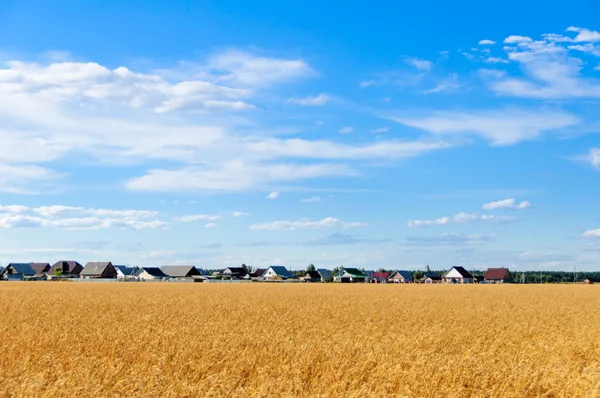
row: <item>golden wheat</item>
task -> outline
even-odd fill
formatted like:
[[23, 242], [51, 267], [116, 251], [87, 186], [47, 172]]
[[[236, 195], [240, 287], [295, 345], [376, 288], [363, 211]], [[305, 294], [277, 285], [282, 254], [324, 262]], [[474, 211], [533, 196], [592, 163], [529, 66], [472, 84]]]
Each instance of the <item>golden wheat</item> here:
[[0, 396], [288, 396], [325, 397], [394, 396], [439, 397], [490, 396], [496, 397], [585, 396], [596, 395], [600, 376], [600, 289], [595, 286], [519, 285], [497, 286], [278, 284], [32, 283], [0, 283]]

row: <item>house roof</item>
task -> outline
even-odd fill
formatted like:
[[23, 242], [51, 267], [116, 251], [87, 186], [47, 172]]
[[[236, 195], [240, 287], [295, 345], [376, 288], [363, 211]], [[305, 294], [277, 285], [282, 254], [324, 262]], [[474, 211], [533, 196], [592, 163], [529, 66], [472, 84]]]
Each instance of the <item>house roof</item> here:
[[154, 277], [167, 277], [167, 275], [158, 267], [142, 267], [143, 270], [149, 274]]
[[293, 277], [291, 273], [283, 266], [271, 266], [270, 269], [272, 269], [277, 275], [282, 277], [291, 278]]
[[9, 273], [16, 274], [21, 274], [25, 276], [35, 276], [36, 274], [35, 270], [33, 269], [29, 263], [9, 263], [6, 268], [9, 270]]
[[356, 268], [342, 268], [342, 270], [351, 275], [354, 277], [366, 277], [367, 275], [358, 269]]
[[105, 273], [106, 269], [112, 266], [112, 262], [88, 262], [81, 272], [82, 277], [83, 276], [90, 276], [101, 275]]
[[114, 265], [114, 267], [120, 271], [123, 275], [128, 276], [132, 276], [136, 274], [139, 270], [139, 268], [137, 267], [130, 267], [123, 265]]
[[221, 274], [225, 274], [225, 270], [229, 270], [229, 273], [226, 274], [231, 275], [237, 275], [244, 276], [248, 273], [247, 272], [243, 267], [227, 267], [221, 271]]
[[59, 268], [63, 270], [63, 274], [78, 274], [82, 271], [83, 267], [81, 264], [76, 261], [59, 261], [54, 264], [53, 264], [48, 272], [52, 273], [56, 270], [55, 269]]
[[50, 264], [48, 263], [29, 263], [30, 265], [38, 275], [49, 271], [50, 267]]
[[508, 269], [506, 268], [488, 268], [488, 269], [485, 273], [484, 278], [487, 280], [494, 280], [511, 279], [511, 275]]
[[317, 279], [321, 279], [321, 274], [317, 271], [307, 271], [305, 275], [305, 278]]
[[250, 273], [251, 278], [252, 277], [260, 277], [265, 273], [267, 269], [263, 269], [259, 268]]
[[193, 266], [189, 265], [172, 265], [170, 266], [163, 266], [162, 271], [170, 277], [184, 277], [201, 276], [200, 272]]
[[372, 278], [373, 278], [380, 281], [385, 280], [389, 277], [390, 273], [388, 272], [374, 272], [372, 276]]
[[413, 276], [412, 273], [406, 270], [397, 270], [390, 276], [395, 276], [396, 274], [402, 277], [402, 279], [407, 280], [413, 280]]
[[329, 270], [325, 269], [317, 269], [317, 271], [323, 279], [331, 279], [331, 273]]
[[441, 280], [442, 278], [443, 277], [436, 275], [426, 275], [421, 279]]
[[455, 270], [464, 278], [468, 278], [473, 279], [473, 276], [464, 268], [460, 266], [455, 266], [451, 268]]

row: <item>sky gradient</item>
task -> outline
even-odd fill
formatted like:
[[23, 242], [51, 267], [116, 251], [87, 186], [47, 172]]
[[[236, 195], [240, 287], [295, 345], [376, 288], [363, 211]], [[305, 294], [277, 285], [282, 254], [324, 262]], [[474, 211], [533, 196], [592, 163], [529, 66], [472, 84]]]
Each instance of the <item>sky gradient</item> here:
[[507, 1], [494, 10], [475, 1], [449, 2], [305, 2], [285, 5], [280, 2], [132, 1], [7, 1], [0, 4], [0, 263], [61, 260], [100, 261], [134, 265], [193, 264], [209, 269], [244, 263], [259, 266], [278, 264], [297, 270], [311, 263], [320, 267], [353, 266], [369, 269], [446, 269], [455, 264], [478, 269], [502, 265], [517, 270], [600, 270], [600, 4], [581, 0], [568, 3]]

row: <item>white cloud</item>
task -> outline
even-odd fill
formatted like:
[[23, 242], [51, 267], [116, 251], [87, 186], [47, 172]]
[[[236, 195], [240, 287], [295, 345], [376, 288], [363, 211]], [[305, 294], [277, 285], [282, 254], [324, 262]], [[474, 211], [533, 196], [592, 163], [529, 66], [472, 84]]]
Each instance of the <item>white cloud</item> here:
[[587, 43], [588, 44], [580, 45], [582, 44], [569, 46], [567, 47], [571, 50], [573, 50], [591, 54], [595, 56], [600, 57], [600, 46]]
[[371, 128], [370, 133], [384, 133], [389, 131], [391, 129], [388, 127], [382, 127], [380, 128], [372, 129]]
[[513, 35], [508, 37], [504, 40], [505, 45], [506, 44], [514, 44], [525, 43], [529, 43], [533, 41], [530, 37]]
[[569, 27], [566, 31], [572, 32], [576, 32], [579, 34], [572, 40], [575, 42], [600, 42], [600, 32], [590, 30], [585, 28], [573, 27]]
[[232, 213], [232, 216], [237, 218], [240, 217], [248, 216], [251, 214], [244, 212], [237, 211]]
[[483, 62], [493, 64], [509, 63], [509, 61], [505, 59], [496, 57], [488, 57], [483, 60]]
[[600, 169], [600, 148], [591, 148], [587, 154], [579, 156], [574, 157], [573, 160], [580, 162], [582, 162], [588, 164], [597, 169]]
[[344, 229], [369, 226], [368, 224], [361, 222], [346, 222], [336, 218], [328, 217], [321, 220], [311, 221], [308, 219], [303, 219], [299, 221], [280, 221], [258, 224], [251, 225], [249, 229], [256, 231], [293, 231], [299, 229], [313, 229], [336, 228], [342, 228]]
[[60, 174], [52, 170], [33, 165], [8, 165], [0, 162], [0, 193], [23, 194], [27, 194], [40, 193], [46, 191], [51, 188], [53, 184], [57, 183], [61, 176]]
[[355, 129], [351, 126], [345, 126], [347, 127], [342, 127], [339, 131], [340, 134], [348, 134], [353, 132], [354, 130]]
[[577, 117], [563, 111], [557, 110], [552, 111], [542, 109], [535, 111], [512, 110], [494, 111], [474, 111], [469, 113], [457, 112], [436, 112], [431, 116], [418, 118], [414, 117], [389, 117], [390, 119], [406, 125], [424, 130], [437, 135], [459, 135], [464, 134], [477, 135], [489, 140], [495, 145], [510, 145], [525, 140], [536, 138], [544, 132], [577, 125], [580, 121]]
[[522, 210], [529, 208], [531, 206], [531, 202], [525, 201], [517, 202], [515, 199], [509, 198], [511, 199], [506, 199], [498, 201], [491, 202], [483, 204], [482, 208], [485, 210], [511, 209]]
[[417, 227], [422, 227], [446, 225], [450, 224], [459, 223], [482, 222], [505, 222], [514, 221], [513, 217], [504, 216], [488, 215], [487, 214], [479, 215], [475, 213], [466, 213], [462, 212], [450, 217], [446, 216], [435, 219], [425, 220], [408, 220], [407, 225], [412, 228]]
[[458, 76], [455, 74], [451, 74], [448, 78], [444, 80], [439, 83], [434, 87], [430, 89], [423, 90], [423, 93], [426, 94], [438, 93], [442, 92], [455, 91], [462, 86], [458, 83]]
[[215, 223], [207, 223], [203, 226], [206, 228], [212, 228], [217, 227], [217, 224]]
[[279, 192], [275, 191], [274, 191], [270, 193], [266, 196], [266, 198], [271, 199], [275, 199], [279, 198], [280, 194]]
[[302, 200], [301, 202], [306, 203], [312, 203], [321, 201], [321, 197], [317, 196], [312, 196], [314, 197], [307, 198]]
[[191, 214], [193, 215], [188, 215], [177, 217], [176, 216], [175, 221], [184, 222], [208, 221], [212, 221], [219, 220], [221, 217], [217, 215], [197, 214]]
[[600, 238], [600, 229], [594, 229], [596, 230], [591, 230], [585, 231], [582, 235], [582, 237], [587, 238]]
[[30, 207], [18, 205], [0, 206], [0, 228], [33, 228], [37, 227], [92, 230], [111, 228], [122, 228], [138, 230], [144, 229], [167, 228], [171, 225], [158, 219], [159, 213], [154, 211], [140, 210], [119, 210], [88, 208], [58, 205], [54, 206]]
[[332, 100], [330, 96], [325, 93], [321, 93], [316, 96], [311, 96], [303, 98], [293, 98], [287, 101], [289, 103], [298, 105], [303, 106], [320, 106], [324, 105]]
[[421, 59], [415, 58], [410, 58], [410, 57], [406, 59], [407, 63], [422, 71], [429, 71], [433, 68], [433, 63], [429, 61]]
[[481, 45], [492, 45], [496, 44], [496, 42], [488, 39], [483, 39], [485, 40], [480, 40], [478, 44]]

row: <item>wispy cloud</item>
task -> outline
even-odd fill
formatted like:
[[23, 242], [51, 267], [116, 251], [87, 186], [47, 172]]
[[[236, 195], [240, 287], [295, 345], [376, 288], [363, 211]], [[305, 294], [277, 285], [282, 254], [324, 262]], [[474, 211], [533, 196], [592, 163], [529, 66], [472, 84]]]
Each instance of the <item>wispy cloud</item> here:
[[582, 237], [587, 238], [600, 238], [600, 229], [594, 229], [596, 230], [591, 230], [585, 231], [582, 235]]
[[362, 244], [375, 244], [389, 242], [392, 240], [390, 239], [372, 239], [361, 237], [357, 235], [345, 234], [341, 234], [337, 233], [335, 234], [331, 234], [324, 238], [311, 239], [311, 240], [302, 243], [302, 245], [307, 246], [335, 246], [339, 245]]
[[474, 213], [459, 213], [453, 216], [446, 216], [435, 219], [408, 220], [407, 225], [412, 228], [421, 227], [438, 226], [452, 224], [479, 222], [507, 222], [514, 221], [514, 217], [483, 214], [481, 215]]
[[176, 216], [175, 221], [182, 222], [186, 222], [207, 221], [213, 221], [218, 220], [222, 217], [218, 215], [196, 214], [191, 214], [193, 215], [188, 215], [177, 217]]
[[321, 201], [321, 197], [317, 196], [314, 196], [309, 198], [303, 199], [302, 198], [301, 202], [306, 203], [312, 203]]
[[575, 156], [571, 159], [577, 162], [587, 164], [596, 169], [600, 169], [600, 148], [591, 148], [586, 154]]
[[279, 192], [275, 191], [271, 192], [265, 197], [268, 199], [275, 199], [279, 198], [280, 194]]
[[293, 98], [287, 101], [289, 103], [298, 105], [303, 106], [322, 106], [331, 101], [332, 97], [325, 93], [321, 93], [316, 96], [312, 96], [301, 98]]
[[335, 228], [341, 228], [345, 229], [350, 228], [364, 227], [369, 225], [367, 223], [359, 222], [348, 222], [332, 217], [328, 217], [324, 219], [312, 221], [308, 219], [304, 219], [297, 221], [278, 221], [251, 225], [249, 229], [256, 231], [293, 231], [299, 229], [312, 229]]
[[389, 131], [390, 129], [391, 128], [387, 127], [388, 126], [384, 127], [372, 129], [368, 132], [373, 133], [384, 133]]
[[445, 233], [431, 237], [415, 236], [406, 236], [406, 244], [412, 246], [444, 246], [467, 245], [479, 244], [491, 242], [495, 239], [495, 235], [491, 235], [473, 234], [473, 235], [457, 233]]
[[427, 60], [425, 60], [417, 58], [408, 57], [405, 61], [417, 69], [421, 71], [429, 71], [433, 68], [433, 63]]
[[342, 134], [348, 134], [353, 132], [354, 130], [355, 129], [351, 126], [347, 126], [339, 129], [339, 133]]
[[506, 199], [498, 201], [495, 201], [483, 204], [482, 208], [485, 210], [511, 209], [519, 210], [523, 210], [531, 207], [531, 203], [527, 201], [518, 202], [514, 199], [510, 198], [511, 199]]
[[480, 40], [478, 44], [481, 45], [492, 45], [496, 44], [496, 42], [492, 40], [486, 39], [482, 39], [484, 40]]

